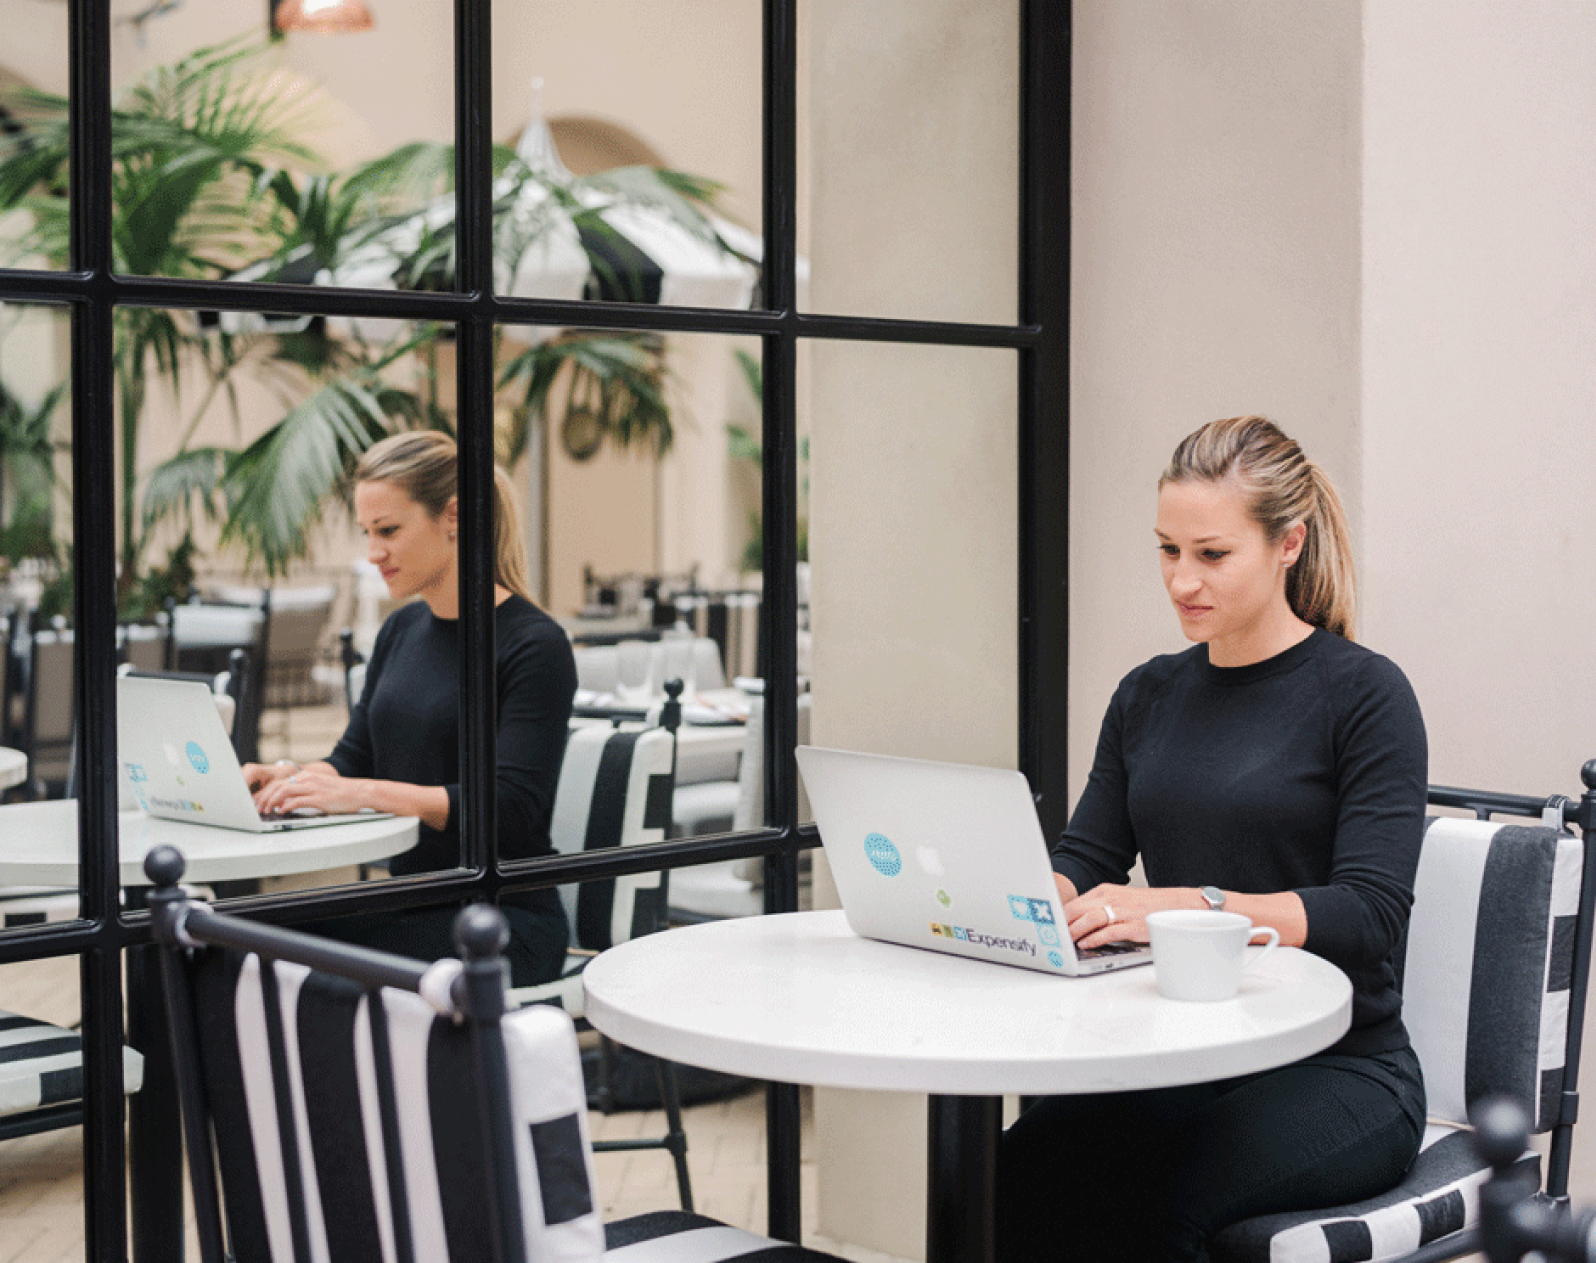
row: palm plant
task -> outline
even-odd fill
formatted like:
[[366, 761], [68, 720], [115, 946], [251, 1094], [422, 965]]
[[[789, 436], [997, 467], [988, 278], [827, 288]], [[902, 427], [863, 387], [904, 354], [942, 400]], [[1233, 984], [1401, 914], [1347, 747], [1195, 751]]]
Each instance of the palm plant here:
[[[225, 277], [244, 262], [277, 250], [304, 208], [283, 197], [294, 186], [280, 177], [284, 166], [315, 168], [320, 159], [300, 138], [309, 131], [310, 105], [279, 93], [261, 61], [259, 48], [236, 42], [203, 50], [152, 73], [123, 93], [112, 115], [113, 265], [125, 274], [197, 279]], [[202, 504], [214, 512], [213, 492], [221, 483], [220, 454], [187, 448], [199, 419], [251, 351], [237, 339], [205, 330], [189, 313], [132, 306], [119, 311], [114, 340], [114, 374], [119, 437], [119, 601], [126, 609], [139, 585], [146, 553], [164, 517]], [[27, 89], [6, 102], [15, 125], [0, 141], [0, 209], [22, 208], [30, 221], [2, 261], [68, 267], [68, 101], [57, 95]], [[196, 376], [200, 383], [198, 407], [179, 429], [178, 455], [142, 480], [139, 461], [152, 381], [164, 384], [178, 404]]]
[[[129, 307], [118, 314], [115, 360], [120, 445], [119, 598], [127, 609], [139, 592], [159, 590], [138, 576], [160, 527], [175, 519], [185, 526], [176, 561], [187, 566], [197, 517], [220, 523], [220, 540], [275, 576], [307, 552], [309, 530], [331, 500], [347, 492], [347, 473], [360, 452], [396, 426], [450, 427], [449, 411], [436, 395], [436, 353], [451, 331], [426, 324], [391, 334], [356, 325], [334, 336], [325, 321], [213, 323], [176, 311]], [[413, 143], [344, 174], [329, 173], [303, 137], [313, 125], [312, 102], [284, 100], [267, 73], [263, 46], [236, 42], [200, 51], [152, 74], [124, 94], [113, 114], [114, 263], [119, 272], [163, 277], [375, 284], [422, 290], [452, 288], [455, 268], [452, 205], [454, 157], [451, 145]], [[605, 221], [604, 210], [619, 204], [651, 206], [717, 248], [735, 254], [706, 213], [717, 187], [699, 177], [635, 167], [583, 178], [531, 165], [506, 148], [495, 150], [494, 246], [505, 289], [526, 254], [556, 231], [582, 239], [600, 297], [634, 298], [625, 261], [634, 247]], [[663, 342], [653, 335], [567, 330], [531, 346], [506, 350], [498, 384], [520, 398], [498, 448], [506, 464], [519, 457], [558, 402], [583, 413], [604, 439], [622, 448], [644, 442], [663, 454], [672, 440]], [[62, 97], [30, 91], [6, 102], [13, 126], [0, 139], [0, 208], [29, 211], [31, 226], [0, 261], [68, 266], [67, 103]], [[286, 410], [264, 433], [236, 448], [194, 444], [198, 424], [221, 399], [239, 419], [238, 376], [245, 371], [275, 387]], [[176, 427], [175, 453], [141, 477], [139, 443], [152, 377], [177, 398], [199, 378], [198, 401]], [[350, 266], [369, 270], [355, 281], [342, 275]]]

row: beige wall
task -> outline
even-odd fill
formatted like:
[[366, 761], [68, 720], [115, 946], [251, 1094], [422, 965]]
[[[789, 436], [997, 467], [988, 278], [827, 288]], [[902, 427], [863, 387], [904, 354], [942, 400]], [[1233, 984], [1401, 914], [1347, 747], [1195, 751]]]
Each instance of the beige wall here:
[[[1278, 0], [1214, 4], [1155, 0], [1137, 6], [1077, 5], [1075, 142], [1071, 794], [1084, 782], [1102, 709], [1118, 677], [1147, 656], [1182, 644], [1157, 580], [1149, 541], [1155, 476], [1180, 434], [1214, 416], [1254, 410], [1274, 414], [1335, 476], [1351, 507], [1362, 578], [1362, 640], [1398, 661], [1414, 683], [1427, 719], [1431, 781], [1531, 793], [1579, 791], [1578, 765], [1596, 752], [1593, 685], [1582, 667], [1596, 595], [1586, 581], [1593, 526], [1588, 438], [1596, 388], [1596, 251], [1588, 228], [1596, 162], [1596, 7], [1550, 1], [1510, 7], [1492, 0], [1366, 0], [1361, 6]], [[1587, 1135], [1574, 1162], [1575, 1198], [1596, 1198], [1595, 1146]]]
[[[823, 342], [803, 349], [812, 430], [813, 738], [818, 744], [1011, 767], [1016, 763], [1016, 368], [1012, 353]], [[975, 7], [953, 0], [823, 0], [811, 7], [810, 86], [813, 157], [802, 178], [813, 202], [807, 238], [816, 310], [1013, 321], [1014, 305], [1016, 8], [1008, 2]], [[816, 1090], [818, 1219], [823, 1236], [914, 1259], [923, 1249], [924, 1097]]]

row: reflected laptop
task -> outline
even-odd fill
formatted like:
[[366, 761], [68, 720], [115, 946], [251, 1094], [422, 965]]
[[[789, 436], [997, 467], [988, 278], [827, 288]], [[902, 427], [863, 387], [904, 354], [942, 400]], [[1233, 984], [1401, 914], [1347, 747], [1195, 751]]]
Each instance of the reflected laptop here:
[[255, 832], [273, 832], [378, 819], [384, 814], [370, 811], [341, 815], [315, 814], [263, 817], [255, 806], [209, 688], [201, 682], [121, 676], [117, 681], [118, 756], [122, 794], [151, 816], [197, 824]]
[[848, 924], [859, 936], [1075, 977], [1152, 962], [1146, 944], [1116, 944], [1078, 952], [1070, 938], [1028, 781], [1017, 771], [923, 761], [801, 746], [795, 752]]

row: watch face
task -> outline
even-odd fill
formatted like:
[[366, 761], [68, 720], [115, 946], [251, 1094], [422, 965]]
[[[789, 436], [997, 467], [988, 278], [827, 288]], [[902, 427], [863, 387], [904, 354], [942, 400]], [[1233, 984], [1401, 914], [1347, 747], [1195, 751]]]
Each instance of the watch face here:
[[1222, 910], [1225, 900], [1224, 893], [1215, 886], [1205, 886], [1199, 891], [1211, 910]]

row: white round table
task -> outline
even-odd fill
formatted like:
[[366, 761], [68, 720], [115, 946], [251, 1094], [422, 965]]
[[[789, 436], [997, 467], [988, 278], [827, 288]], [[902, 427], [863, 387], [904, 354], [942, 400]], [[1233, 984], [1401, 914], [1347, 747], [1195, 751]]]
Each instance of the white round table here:
[[1237, 998], [1212, 1004], [1163, 1000], [1148, 966], [1072, 979], [863, 939], [851, 933], [841, 912], [814, 912], [714, 922], [637, 938], [600, 954], [584, 972], [587, 1020], [618, 1042], [677, 1061], [780, 1082], [930, 1093], [932, 1129], [927, 1259], [990, 1258], [992, 1174], [1003, 1094], [1064, 1094], [1171, 1086], [1234, 1076], [1287, 1064], [1331, 1045], [1350, 1025], [1352, 985], [1334, 965], [1300, 950], [1278, 949], [1246, 974]]
[[27, 776], [28, 760], [26, 755], [21, 751], [6, 747], [0, 747], [0, 791], [25, 782]]
[[[255, 833], [152, 818], [135, 811], [121, 813], [119, 833], [119, 884], [126, 886], [147, 886], [142, 863], [149, 850], [160, 843], [176, 846], [186, 858], [185, 881], [205, 882], [280, 876], [359, 864], [392, 856], [415, 845], [418, 823], [414, 818], [396, 817], [267, 833]], [[78, 885], [78, 871], [76, 799], [0, 805], [0, 885]]]

